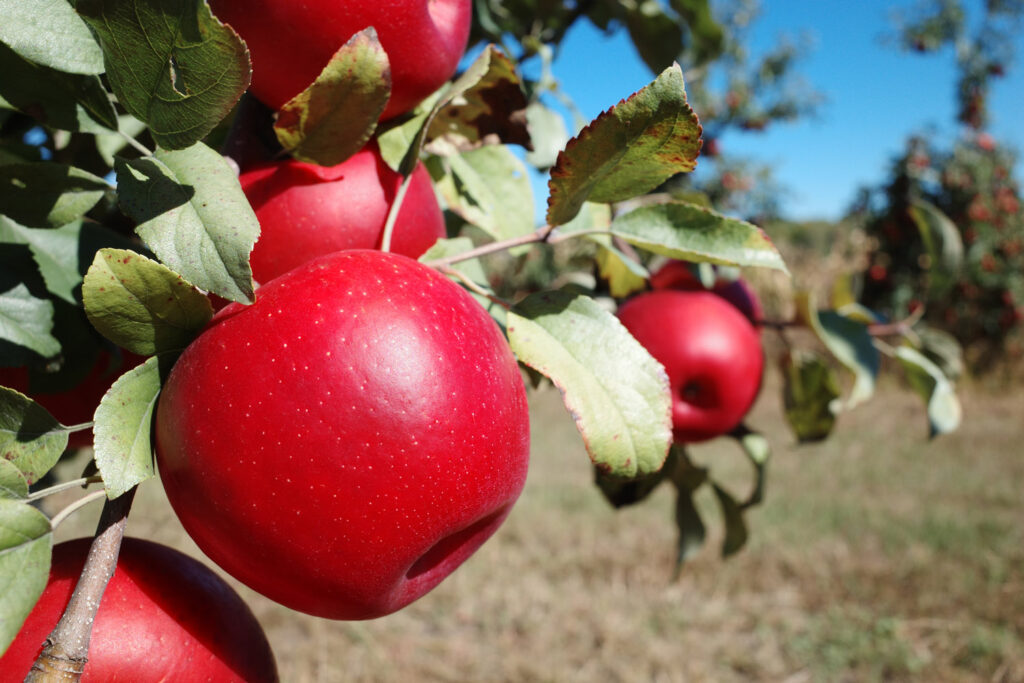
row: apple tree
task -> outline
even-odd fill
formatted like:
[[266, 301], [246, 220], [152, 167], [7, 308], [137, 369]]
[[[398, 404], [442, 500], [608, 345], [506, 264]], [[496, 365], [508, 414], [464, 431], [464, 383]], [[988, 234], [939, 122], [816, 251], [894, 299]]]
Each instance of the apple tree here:
[[[368, 619], [400, 609], [445, 578], [501, 525], [523, 484], [529, 452], [525, 384], [556, 384], [593, 462], [599, 488], [616, 506], [637, 502], [664, 480], [677, 486], [681, 561], [697, 548], [705, 529], [691, 501], [694, 490], [711, 485], [726, 515], [726, 554], [744, 544], [743, 511], [762, 498], [768, 443], [741, 422], [746, 406], [703, 437], [727, 433], [747, 452], [758, 476], [754, 494], [741, 502], [689, 459], [675, 414], [703, 390], [642, 344], [612, 311], [651, 287], [662, 268], [691, 268], [691, 284], [666, 277], [666, 298], [700, 298], [746, 337], [738, 352], [758, 357], [758, 325], [781, 332], [803, 329], [822, 351], [788, 350], [784, 396], [788, 415], [800, 439], [826, 438], [838, 412], [870, 397], [882, 352], [901, 360], [926, 402], [933, 434], [956, 428], [959, 407], [946, 375], [914, 346], [905, 322], [887, 323], [839, 292], [821, 311], [810, 293], [800, 298], [800, 320], [774, 321], [736, 312], [725, 293], [743, 268], [787, 269], [766, 232], [669, 186], [696, 169], [704, 132], [685, 87], [728, 51], [727, 27], [715, 19], [707, 2], [476, 3], [472, 27], [468, 0], [357, 4], [366, 13], [334, 13], [337, 3], [309, 3], [302, 17], [292, 3], [179, 0], [23, 0], [7, 4], [0, 36], [0, 439], [0, 652], [13, 643], [48, 586], [55, 528], [83, 505], [104, 500], [100, 523], [73, 593], [26, 680], [81, 675], [105, 590], [113, 573], [136, 487], [159, 475], [180, 520], [202, 549], [229, 573], [295, 610], [317, 612], [309, 588], [341, 596], [324, 616]], [[569, 25], [584, 16], [603, 28], [628, 27], [654, 79], [561, 141], [538, 98], [553, 82], [525, 79], [523, 63], [537, 55], [545, 65]], [[307, 249], [311, 236], [356, 219], [342, 217], [318, 227], [304, 211], [326, 201], [288, 198], [327, 187], [350, 203], [367, 202], [376, 214], [361, 243], [325, 242], [296, 262], [254, 278], [261, 236], [291, 224], [270, 256]], [[751, 98], [728, 105], [727, 121], [741, 124], [789, 117], [795, 110]], [[48, 476], [65, 449], [92, 441], [93, 460], [80, 478], [59, 483]], [[539, 227], [525, 167], [511, 147], [523, 148], [549, 175], [547, 209]], [[395, 254], [404, 234], [434, 220], [442, 207], [446, 230], [424, 229], [429, 249]], [[80, 486], [92, 489], [50, 518], [39, 509], [40, 500]], [[466, 40], [493, 40], [455, 74]], [[832, 359], [852, 372], [852, 389], [842, 398]], [[521, 271], [537, 260], [557, 268], [542, 268], [522, 287]], [[759, 384], [760, 363], [751, 363], [747, 384]]]

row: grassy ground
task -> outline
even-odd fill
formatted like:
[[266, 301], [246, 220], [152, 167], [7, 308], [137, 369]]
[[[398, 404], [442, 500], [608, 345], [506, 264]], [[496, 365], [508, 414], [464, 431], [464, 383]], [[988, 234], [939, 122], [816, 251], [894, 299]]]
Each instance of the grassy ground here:
[[[714, 500], [707, 494], [699, 501], [716, 535], [676, 582], [669, 582], [675, 539], [670, 488], [666, 487], [640, 506], [614, 513], [591, 485], [589, 462], [555, 392], [534, 395], [532, 471], [524, 495], [503, 528], [479, 553], [430, 595], [396, 615], [370, 622], [330, 622], [291, 612], [240, 588], [267, 629], [284, 681], [874, 681], [1024, 681], [1024, 460], [1021, 456], [1023, 402], [1019, 395], [969, 395], [965, 401], [965, 427], [958, 433], [927, 444], [918, 399], [896, 387], [884, 387], [881, 398], [844, 417], [828, 443], [797, 448], [780, 418], [776, 379], [772, 374], [750, 422], [765, 432], [775, 446], [766, 504], [750, 513], [751, 542], [736, 558], [722, 562], [714, 548], [721, 537]], [[143, 485], [128, 531], [197, 553], [170, 513], [157, 482]], [[744, 461], [727, 442], [697, 448], [693, 454], [741, 494], [749, 483]], [[83, 513], [62, 535], [86, 533], [95, 518]]]

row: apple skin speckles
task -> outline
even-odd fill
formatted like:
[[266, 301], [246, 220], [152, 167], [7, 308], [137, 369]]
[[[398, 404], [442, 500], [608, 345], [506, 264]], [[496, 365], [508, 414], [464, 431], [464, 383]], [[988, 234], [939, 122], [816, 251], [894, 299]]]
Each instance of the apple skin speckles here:
[[430, 268], [400, 255], [356, 249], [324, 256], [261, 287], [252, 306], [233, 304], [220, 311], [203, 334], [182, 354], [167, 380], [157, 410], [156, 439], [159, 471], [171, 503], [191, 537], [214, 562], [254, 589], [291, 608], [326, 618], [365, 619], [393, 612], [429, 591], [472, 553], [502, 523], [525, 483], [529, 452], [528, 406], [517, 363], [497, 325], [465, 291]]

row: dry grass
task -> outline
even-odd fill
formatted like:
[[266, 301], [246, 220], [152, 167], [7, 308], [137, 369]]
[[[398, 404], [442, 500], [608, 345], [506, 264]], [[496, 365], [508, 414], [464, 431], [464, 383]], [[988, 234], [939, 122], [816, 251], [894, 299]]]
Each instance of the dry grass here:
[[[240, 587], [267, 630], [285, 681], [857, 681], [890, 680], [951, 681], [1024, 681], [1024, 458], [1020, 458], [1024, 409], [1019, 394], [968, 396], [964, 429], [956, 434], [927, 444], [918, 399], [895, 387], [884, 387], [882, 398], [844, 417], [833, 440], [797, 449], [780, 419], [776, 377], [772, 376], [750, 422], [768, 435], [775, 447], [767, 504], [751, 513], [752, 543], [734, 559], [722, 562], [714, 549], [720, 533], [674, 584], [669, 582], [675, 535], [671, 522], [672, 495], [667, 486], [642, 505], [616, 514], [590, 484], [589, 464], [573, 428], [553, 392], [534, 395], [534, 464], [524, 495], [504, 527], [478, 554], [432, 593], [399, 614], [370, 622], [329, 622], [288, 611]], [[197, 552], [172, 516], [157, 482], [143, 486], [128, 532]], [[745, 463], [727, 442], [695, 449], [695, 458], [712, 464], [714, 473], [739, 491], [748, 484]], [[94, 520], [83, 514], [64, 535], [86, 532]], [[718, 530], [713, 499], [700, 501], [713, 529]]]

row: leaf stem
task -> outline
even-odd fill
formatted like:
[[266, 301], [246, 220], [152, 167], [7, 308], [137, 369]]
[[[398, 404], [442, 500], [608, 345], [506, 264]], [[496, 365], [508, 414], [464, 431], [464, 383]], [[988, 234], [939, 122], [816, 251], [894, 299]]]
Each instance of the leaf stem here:
[[424, 262], [428, 266], [438, 269], [463, 261], [507, 250], [515, 247], [533, 243], [544, 243], [555, 244], [578, 237], [594, 234], [611, 234], [608, 229], [593, 229], [583, 230], [567, 233], [555, 233], [555, 226], [546, 225], [539, 228], [532, 233], [484, 244], [467, 251]]
[[409, 175], [404, 176], [402, 182], [399, 187], [389, 211], [384, 228], [380, 250], [386, 252], [390, 251], [392, 237], [399, 212], [410, 184], [411, 184], [412, 173], [410, 171]]
[[95, 483], [101, 483], [103, 478], [98, 475], [86, 477], [58, 484], [35, 492], [29, 495], [27, 499], [29, 502], [37, 500], [63, 491], [81, 486], [83, 487]]
[[96, 532], [81, 574], [67, 607], [58, 623], [45, 641], [43, 649], [26, 678], [25, 683], [53, 683], [79, 680], [87, 662], [92, 626], [106, 587], [115, 570], [126, 521], [136, 490], [134, 487], [124, 494], [105, 503]]
[[133, 137], [119, 129], [117, 132], [128, 144], [138, 151], [144, 156], [149, 157], [153, 157], [153, 152]]
[[80, 509], [106, 495], [106, 490], [95, 491], [77, 500], [66, 507], [56, 514], [51, 520], [51, 530], [55, 530], [59, 525], [69, 517]]
[[491, 293], [463, 273], [447, 265], [441, 265], [437, 269], [444, 274], [459, 280], [470, 290], [496, 304], [501, 306], [507, 310], [511, 310], [511, 304]]

